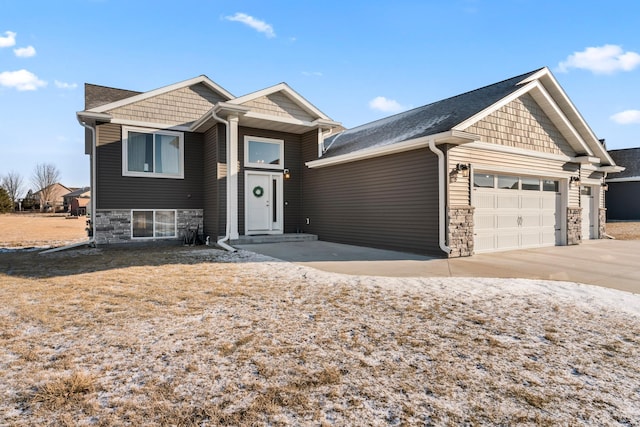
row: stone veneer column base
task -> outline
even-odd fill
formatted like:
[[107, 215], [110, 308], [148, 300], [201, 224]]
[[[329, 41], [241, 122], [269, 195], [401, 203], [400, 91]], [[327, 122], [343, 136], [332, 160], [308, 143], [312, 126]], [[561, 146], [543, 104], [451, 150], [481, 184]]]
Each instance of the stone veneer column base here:
[[582, 208], [576, 207], [567, 207], [567, 245], [577, 245], [581, 243], [582, 237]]
[[599, 233], [598, 238], [601, 239], [605, 239], [606, 237], [606, 213], [607, 209], [605, 208], [600, 208], [599, 211]]
[[453, 206], [448, 209], [448, 246], [452, 249], [448, 256], [449, 258], [469, 256], [473, 255], [474, 245], [474, 224], [473, 219], [474, 207], [470, 206]]
[[[131, 209], [114, 209], [112, 210], [97, 210], [94, 220], [96, 225], [95, 238], [97, 245], [106, 244], [127, 243], [132, 241], [131, 232]], [[183, 239], [185, 229], [188, 227], [194, 228], [199, 226], [200, 233], [203, 232], [203, 209], [188, 209], [186, 210], [176, 210], [177, 214], [177, 235], [176, 240]], [[146, 241], [154, 239], [143, 239]], [[167, 239], [156, 239], [159, 240], [169, 240]]]

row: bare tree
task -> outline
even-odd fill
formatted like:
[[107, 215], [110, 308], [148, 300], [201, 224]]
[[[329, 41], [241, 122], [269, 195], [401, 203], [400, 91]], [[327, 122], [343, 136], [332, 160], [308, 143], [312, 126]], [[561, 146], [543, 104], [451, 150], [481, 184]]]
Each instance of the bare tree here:
[[32, 178], [32, 182], [36, 188], [40, 195], [40, 210], [44, 211], [47, 202], [53, 203], [52, 194], [54, 190], [54, 185], [60, 180], [60, 173], [55, 165], [48, 163], [41, 163], [36, 165]]
[[16, 202], [21, 196], [24, 190], [23, 187], [23, 177], [18, 172], [12, 171], [6, 174], [2, 179], [1, 187], [5, 189], [13, 204], [15, 206]]

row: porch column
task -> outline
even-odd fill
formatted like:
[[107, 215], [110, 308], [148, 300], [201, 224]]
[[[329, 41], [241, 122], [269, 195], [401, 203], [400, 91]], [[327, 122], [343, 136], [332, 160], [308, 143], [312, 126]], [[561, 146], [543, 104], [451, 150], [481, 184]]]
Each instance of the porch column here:
[[230, 139], [229, 144], [229, 152], [228, 177], [230, 184], [230, 193], [228, 196], [228, 201], [230, 210], [228, 219], [230, 227], [230, 239], [235, 240], [239, 238], [238, 225], [238, 175], [239, 171], [238, 156], [238, 129], [239, 117], [236, 115], [231, 115], [227, 118], [229, 125], [229, 135]]

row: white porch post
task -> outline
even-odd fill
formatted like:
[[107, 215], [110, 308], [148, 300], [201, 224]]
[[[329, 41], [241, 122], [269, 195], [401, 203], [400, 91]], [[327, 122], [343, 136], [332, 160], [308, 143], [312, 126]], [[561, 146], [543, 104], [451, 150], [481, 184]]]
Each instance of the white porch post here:
[[228, 194], [229, 212], [229, 219], [230, 230], [229, 239], [234, 240], [239, 239], [238, 224], [238, 176], [239, 170], [238, 165], [238, 129], [239, 117], [236, 115], [231, 115], [227, 118], [229, 125], [229, 164], [227, 164], [230, 194]]

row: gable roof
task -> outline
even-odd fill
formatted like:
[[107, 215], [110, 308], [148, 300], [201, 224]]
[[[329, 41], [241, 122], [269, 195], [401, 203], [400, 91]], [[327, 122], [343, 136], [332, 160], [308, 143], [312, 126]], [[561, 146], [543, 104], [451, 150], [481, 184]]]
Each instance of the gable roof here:
[[519, 83], [540, 70], [536, 70], [500, 82], [407, 111], [357, 127], [331, 137], [325, 140], [326, 154], [322, 157], [330, 157], [349, 153], [367, 148], [379, 147], [444, 132], [453, 128], [519, 89]]
[[640, 147], [632, 148], [616, 150], [610, 150], [609, 153], [612, 158], [617, 165], [627, 168], [625, 170], [608, 176], [613, 181], [621, 179], [626, 180], [636, 180], [640, 181]]
[[173, 91], [201, 83], [208, 87], [210, 89], [220, 94], [224, 98], [228, 100], [235, 98], [232, 94], [214, 82], [204, 75], [200, 75], [200, 76], [153, 90], [147, 92], [137, 93], [138, 94], [88, 109], [87, 111], [98, 113], [102, 113], [121, 107]]
[[328, 116], [321, 111], [288, 85], [283, 82], [273, 86], [239, 97], [229, 101], [229, 104], [241, 105], [253, 100], [266, 96], [267, 96], [277, 93], [282, 93], [310, 115], [318, 119], [331, 120]]
[[85, 187], [77, 189], [76, 189], [62, 196], [67, 198], [72, 197], [78, 197], [85, 193], [89, 192], [90, 191], [90, 187]]
[[366, 124], [330, 137], [324, 140], [325, 151], [324, 158], [348, 155], [360, 150], [375, 149], [450, 131], [462, 131], [523, 94], [530, 93], [547, 114], [577, 153], [588, 156], [597, 156], [603, 164], [614, 165], [612, 160], [547, 68], [543, 67], [539, 69], [458, 95]]

